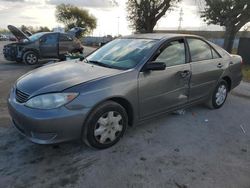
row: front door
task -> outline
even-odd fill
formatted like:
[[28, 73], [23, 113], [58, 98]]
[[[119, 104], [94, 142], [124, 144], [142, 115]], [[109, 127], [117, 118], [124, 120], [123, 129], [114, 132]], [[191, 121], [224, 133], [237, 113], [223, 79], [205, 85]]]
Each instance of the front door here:
[[40, 39], [40, 51], [41, 57], [46, 58], [57, 58], [58, 56], [58, 34], [56, 33], [50, 33], [43, 35]]
[[189, 83], [191, 75], [191, 71], [190, 66], [186, 59], [186, 50], [185, 44], [183, 39], [175, 40], [167, 43], [158, 52], [153, 58], [153, 62], [149, 62], [147, 63], [162, 62], [166, 64], [166, 69], [162, 71], [148, 71], [140, 72], [138, 80], [139, 88], [139, 98], [140, 118], [145, 118], [146, 116], [165, 111], [174, 107], [185, 104], [188, 100], [189, 88]]

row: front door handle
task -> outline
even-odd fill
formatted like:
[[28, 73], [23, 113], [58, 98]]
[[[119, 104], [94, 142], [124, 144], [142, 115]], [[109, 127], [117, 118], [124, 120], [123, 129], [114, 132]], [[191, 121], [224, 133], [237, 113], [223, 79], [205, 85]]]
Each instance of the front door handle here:
[[183, 70], [185, 71], [181, 71], [180, 74], [182, 78], [186, 78], [191, 76], [191, 71], [187, 70]]
[[221, 64], [220, 62], [217, 66], [218, 68], [222, 68], [223, 66], [222, 62]]

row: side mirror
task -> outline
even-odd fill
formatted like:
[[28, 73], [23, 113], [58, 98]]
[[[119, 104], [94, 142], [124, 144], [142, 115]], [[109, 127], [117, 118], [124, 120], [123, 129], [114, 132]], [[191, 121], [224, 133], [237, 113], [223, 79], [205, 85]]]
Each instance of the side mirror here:
[[39, 39], [40, 43], [43, 43], [47, 40], [45, 38], [41, 38]]
[[147, 63], [144, 69], [146, 71], [159, 71], [167, 69], [166, 68], [166, 64], [165, 63], [157, 62], [151, 62]]

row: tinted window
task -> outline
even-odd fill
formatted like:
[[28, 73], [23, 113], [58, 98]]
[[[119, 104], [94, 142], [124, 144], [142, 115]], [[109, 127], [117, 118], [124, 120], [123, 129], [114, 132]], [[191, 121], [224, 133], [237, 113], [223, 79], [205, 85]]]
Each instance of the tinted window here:
[[71, 37], [68, 35], [64, 34], [60, 34], [60, 41], [73, 41], [72, 37]]
[[161, 50], [160, 50], [159, 54], [160, 53], [154, 60], [156, 62], [162, 62], [166, 64], [166, 66], [172, 66], [176, 65], [185, 64], [185, 47], [184, 42], [183, 40], [179, 40], [177, 41], [173, 41], [167, 44], [167, 46]]
[[42, 37], [42, 43], [45, 44], [53, 44], [57, 43], [57, 34], [50, 34], [48, 35], [44, 35], [46, 36]]
[[187, 40], [189, 45], [190, 50], [191, 58], [193, 62], [205, 60], [213, 59], [211, 48], [208, 44], [201, 40], [197, 39], [189, 39]]

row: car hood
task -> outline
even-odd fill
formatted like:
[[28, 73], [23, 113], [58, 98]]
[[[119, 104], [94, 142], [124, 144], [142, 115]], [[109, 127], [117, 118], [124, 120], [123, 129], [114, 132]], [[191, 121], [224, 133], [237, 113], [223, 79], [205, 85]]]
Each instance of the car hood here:
[[8, 25], [8, 28], [11, 32], [17, 39], [19, 41], [24, 41], [25, 39], [29, 41], [29, 38], [26, 36], [28, 35], [26, 35], [20, 30], [14, 26], [10, 25]]
[[59, 92], [76, 85], [87, 82], [105, 77], [114, 75], [119, 74], [123, 70], [112, 69], [86, 63], [81, 62], [75, 63], [75, 61], [64, 61], [66, 62], [57, 63], [39, 68], [28, 73], [17, 80], [16, 85], [17, 89], [32, 96], [44, 93], [55, 92]]

